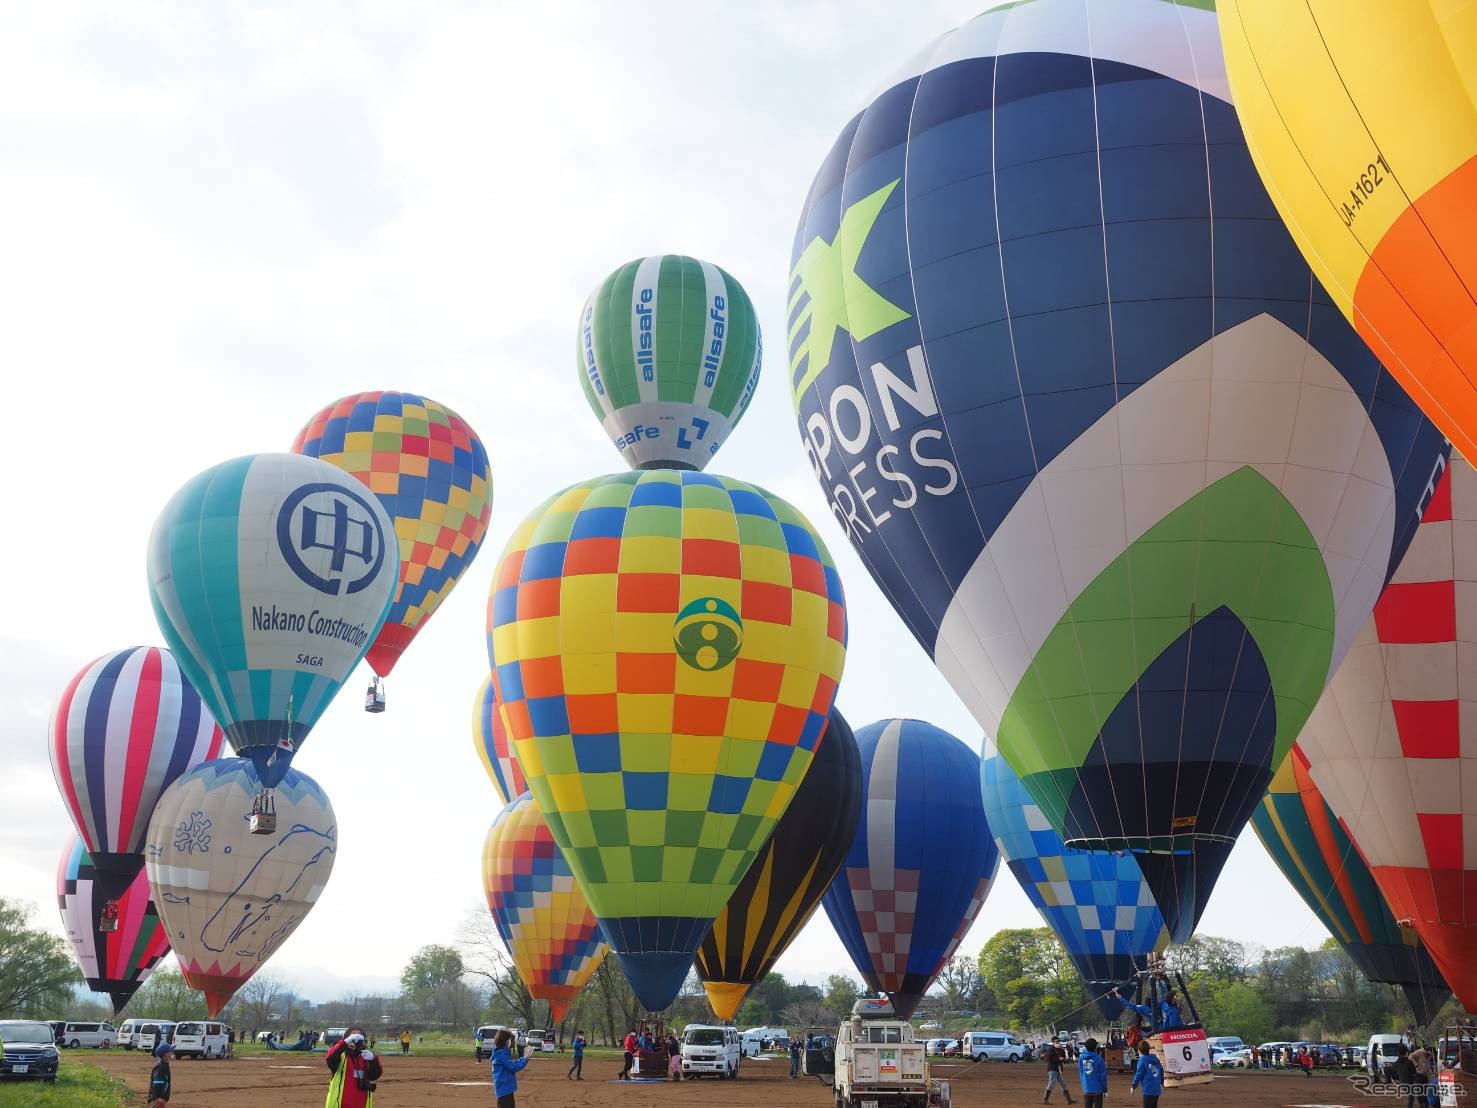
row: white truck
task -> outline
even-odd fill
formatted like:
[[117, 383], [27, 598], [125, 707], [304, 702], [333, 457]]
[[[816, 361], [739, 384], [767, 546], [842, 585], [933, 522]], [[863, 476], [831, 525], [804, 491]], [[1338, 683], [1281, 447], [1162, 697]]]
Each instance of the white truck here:
[[898, 1018], [888, 1000], [865, 998], [856, 1001], [849, 1019], [840, 1026], [832, 1043], [822, 1034], [809, 1034], [805, 1054], [805, 1072], [833, 1085], [836, 1108], [950, 1108], [949, 1083], [931, 1080], [924, 1042], [917, 1040], [910, 1022]]

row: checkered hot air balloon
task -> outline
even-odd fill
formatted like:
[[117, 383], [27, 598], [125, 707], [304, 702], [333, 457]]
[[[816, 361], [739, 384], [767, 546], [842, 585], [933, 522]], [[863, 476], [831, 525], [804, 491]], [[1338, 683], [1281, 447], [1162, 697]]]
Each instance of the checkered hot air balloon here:
[[607, 435], [633, 469], [703, 469], [745, 413], [759, 380], [762, 347], [758, 319], [746, 292], [732, 276], [711, 263], [677, 254], [635, 259], [611, 273], [591, 294], [581, 312], [576, 355], [578, 374], [588, 402]]
[[789, 355], [797, 422], [816, 474], [867, 569], [1069, 846], [1134, 851], [1176, 942], [1190, 937], [1229, 852], [1407, 545], [1445, 444], [1320, 288], [1259, 181], [1232, 105], [1212, 6], [1156, 0], [1035, 0], [996, 6], [920, 50], [842, 130], [808, 193], [791, 257]]
[[811, 765], [791, 803], [699, 947], [695, 964], [714, 1012], [721, 1020], [733, 1020], [749, 990], [766, 976], [813, 914], [851, 847], [862, 805], [862, 765], [855, 735], [837, 708], [833, 708]]
[[174, 780], [197, 764], [219, 755], [224, 735], [170, 651], [155, 647], [132, 647], [102, 656], [82, 669], [67, 686], [54, 710], [50, 727], [49, 753], [58, 787], [88, 855], [89, 878], [100, 911], [124, 895], [144, 868], [143, 848], [151, 816], [161, 795]]
[[980, 757], [954, 736], [928, 723], [912, 719], [888, 719], [857, 730], [863, 765], [863, 809], [854, 839], [842, 867], [821, 901], [831, 922], [870, 990], [887, 993], [899, 1015], [907, 1019], [965, 936], [984, 903], [999, 867], [1000, 853], [991, 835], [980, 796]]
[[742, 481], [692, 472], [664, 470], [615, 475], [582, 482], [551, 497], [517, 528], [496, 571], [488, 614], [494, 681], [521, 768], [554, 836], [642, 1003], [651, 1010], [665, 1009], [677, 995], [699, 944], [770, 834], [805, 776], [829, 712], [845, 658], [846, 616], [840, 578], [811, 524], [786, 502]]
[[1477, 692], [1477, 476], [1470, 462], [1454, 455], [1405, 557], [1298, 740], [1312, 780], [1357, 847], [1397, 920], [1412, 926], [1468, 1012], [1477, 1010], [1477, 746], [1471, 738]]
[[374, 492], [393, 521], [400, 552], [399, 584], [389, 613], [365, 656], [378, 676], [387, 676], [410, 643], [448, 595], [481, 548], [491, 514], [493, 491], [488, 455], [477, 433], [455, 412], [433, 400], [407, 392], [377, 391], [353, 394], [325, 407], [297, 434], [292, 451], [327, 461], [350, 473]]
[[98, 873], [79, 836], [72, 835], [62, 855], [57, 874], [57, 900], [66, 937], [89, 989], [110, 996], [115, 1014], [120, 1011], [170, 949], [163, 922], [151, 897], [147, 876], [140, 870], [117, 901], [117, 928], [106, 932], [97, 926], [103, 898]]
[[205, 763], [177, 780], [161, 799], [150, 824], [146, 852], [149, 885], [187, 984], [204, 993], [210, 1015], [217, 1016], [233, 995], [280, 948], [316, 903], [334, 867], [338, 828], [332, 806], [317, 782], [290, 768], [275, 786], [277, 825], [271, 834], [252, 833], [244, 813], [258, 787], [253, 767], [244, 759], [224, 758]]
[[498, 706], [496, 692], [490, 674], [483, 682], [474, 701], [472, 728], [476, 752], [502, 803], [507, 804], [527, 791], [527, 785], [511, 746]]
[[552, 1021], [559, 1022], [609, 950], [592, 912], [532, 796], [526, 792], [516, 797], [496, 818], [487, 835], [482, 856], [483, 885], [488, 907], [518, 972], [531, 996], [549, 1004]]
[[1401, 985], [1420, 1027], [1428, 1026], [1452, 992], [1414, 930], [1399, 927], [1369, 870], [1311, 779], [1306, 757], [1297, 745], [1274, 777], [1269, 793], [1252, 815], [1252, 825], [1270, 856], [1299, 895], [1371, 981]]
[[1124, 1005], [1111, 995], [1114, 988], [1127, 988], [1146, 965], [1146, 955], [1164, 950], [1170, 940], [1164, 918], [1133, 855], [1068, 848], [987, 736], [981, 762], [981, 789], [985, 815], [1001, 854], [1027, 896], [1057, 936], [1088, 989], [1088, 993], [1107, 1020], [1117, 1019]]

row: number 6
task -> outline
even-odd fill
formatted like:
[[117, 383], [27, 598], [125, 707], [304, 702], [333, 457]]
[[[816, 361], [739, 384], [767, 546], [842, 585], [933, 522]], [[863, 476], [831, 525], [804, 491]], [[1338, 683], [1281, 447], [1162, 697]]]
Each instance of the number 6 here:
[[1187, 1045], [1183, 1047], [1183, 1056], [1185, 1061], [1191, 1061], [1193, 1057], [1191, 1046]]

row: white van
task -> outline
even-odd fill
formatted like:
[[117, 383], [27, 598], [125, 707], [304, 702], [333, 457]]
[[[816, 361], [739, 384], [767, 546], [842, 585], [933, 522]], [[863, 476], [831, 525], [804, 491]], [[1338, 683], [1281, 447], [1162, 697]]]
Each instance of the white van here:
[[1245, 1043], [1240, 1037], [1230, 1036], [1221, 1036], [1207, 1039], [1208, 1046], [1212, 1049], [1217, 1049], [1228, 1052], [1240, 1051], [1247, 1048]]
[[112, 1024], [105, 1022], [68, 1022], [63, 1025], [61, 1043], [68, 1048], [90, 1047], [108, 1049], [117, 1041], [118, 1035], [116, 1028]]
[[1026, 1048], [1024, 1042], [1014, 1035], [1005, 1031], [987, 1030], [967, 1032], [960, 1036], [960, 1054], [978, 1062], [988, 1060], [1000, 1060], [1018, 1063], [1025, 1055]]
[[139, 1025], [134, 1035], [134, 1049], [150, 1053], [175, 1029], [176, 1025], [173, 1021], [158, 1021], [150, 1020]]
[[1398, 1047], [1404, 1045], [1409, 1049], [1411, 1045], [1407, 1037], [1400, 1034], [1374, 1034], [1369, 1040], [1365, 1062], [1367, 1071], [1370, 1076], [1380, 1079], [1384, 1078], [1386, 1068], [1394, 1063], [1398, 1056]]
[[224, 1058], [227, 1052], [228, 1037], [225, 1025], [218, 1022], [193, 1021], [179, 1023], [175, 1030], [176, 1057], [213, 1058]]
[[742, 1033], [740, 1040], [741, 1054], [745, 1057], [758, 1057], [763, 1051], [765, 1036], [758, 1031], [750, 1030]]
[[133, 1039], [136, 1028], [142, 1021], [132, 1018], [122, 1022], [118, 1027], [116, 1045], [120, 1048], [126, 1050], [133, 1050]]
[[[493, 1042], [498, 1031], [505, 1030], [513, 1030], [502, 1025], [484, 1025], [476, 1029], [474, 1036], [474, 1053], [476, 1061], [480, 1063], [484, 1057], [491, 1057], [493, 1050]], [[516, 1032], [513, 1033], [516, 1041]]]
[[738, 1077], [742, 1052], [737, 1031], [732, 1026], [688, 1025], [684, 1032], [681, 1047], [681, 1065], [683, 1078], [714, 1074], [722, 1078], [733, 1079]]

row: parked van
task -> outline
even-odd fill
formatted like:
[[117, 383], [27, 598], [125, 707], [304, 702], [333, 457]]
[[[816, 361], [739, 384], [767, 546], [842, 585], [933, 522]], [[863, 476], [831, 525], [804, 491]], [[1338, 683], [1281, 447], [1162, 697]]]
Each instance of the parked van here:
[[751, 1030], [743, 1032], [740, 1038], [741, 1055], [745, 1057], [758, 1057], [762, 1052], [765, 1039], [761, 1032]]
[[1410, 1048], [1410, 1041], [1406, 1036], [1399, 1034], [1374, 1034], [1369, 1040], [1366, 1059], [1366, 1069], [1369, 1075], [1376, 1078], [1383, 1078], [1386, 1073], [1386, 1068], [1394, 1063], [1398, 1056], [1398, 1047], [1403, 1044]]
[[62, 1045], [70, 1048], [89, 1047], [108, 1049], [117, 1041], [117, 1030], [112, 1024], [105, 1022], [66, 1022], [62, 1031]]
[[135, 1049], [146, 1052], [151, 1052], [177, 1027], [173, 1021], [155, 1021], [151, 1020], [140, 1024], [134, 1035]]
[[133, 1039], [136, 1028], [142, 1021], [131, 1018], [122, 1022], [117, 1029], [117, 1039], [115, 1045], [122, 1049], [133, 1050]]
[[494, 1048], [493, 1044], [496, 1033], [501, 1030], [512, 1030], [499, 1025], [485, 1025], [476, 1029], [474, 1036], [474, 1054], [477, 1062], [481, 1062], [484, 1057], [491, 1057]]
[[966, 1031], [959, 1039], [959, 1053], [978, 1062], [1018, 1062], [1026, 1056], [1026, 1044], [1007, 1031]]
[[742, 1052], [737, 1031], [731, 1026], [695, 1025], [688, 1025], [684, 1032], [681, 1047], [681, 1065], [683, 1078], [712, 1074], [727, 1079], [734, 1079], [738, 1077]]
[[1230, 1036], [1220, 1036], [1207, 1039], [1208, 1046], [1213, 1050], [1217, 1049], [1228, 1052], [1240, 1051], [1248, 1047], [1240, 1037]]
[[175, 1033], [176, 1056], [181, 1058], [188, 1057], [209, 1059], [226, 1057], [228, 1037], [225, 1025], [219, 1022], [190, 1021], [178, 1024]]

